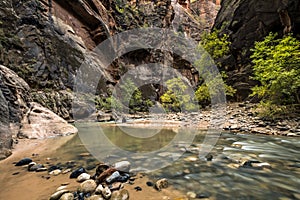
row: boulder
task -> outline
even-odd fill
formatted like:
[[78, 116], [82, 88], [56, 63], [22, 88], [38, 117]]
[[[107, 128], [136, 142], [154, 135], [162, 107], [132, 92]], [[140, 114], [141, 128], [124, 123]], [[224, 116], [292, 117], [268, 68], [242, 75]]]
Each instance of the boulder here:
[[30, 102], [30, 108], [22, 120], [22, 126], [18, 134], [18, 138], [40, 139], [58, 136], [64, 136], [77, 133], [78, 132], [77, 128], [70, 124], [66, 121], [48, 109], [43, 107], [39, 104], [34, 102]]

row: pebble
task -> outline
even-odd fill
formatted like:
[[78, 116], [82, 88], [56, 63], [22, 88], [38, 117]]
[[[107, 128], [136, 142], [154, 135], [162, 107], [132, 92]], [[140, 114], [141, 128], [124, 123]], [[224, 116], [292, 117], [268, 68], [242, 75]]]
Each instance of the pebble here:
[[197, 196], [197, 194], [193, 192], [187, 192], [187, 196], [190, 198], [195, 199]]
[[11, 175], [16, 175], [20, 174], [20, 172], [15, 172]]
[[98, 195], [93, 195], [91, 196], [85, 199], [88, 200], [104, 200], [102, 196]]
[[117, 171], [114, 172], [114, 173], [109, 176], [106, 180], [107, 183], [112, 183], [113, 182], [121, 176], [119, 172]]
[[95, 193], [98, 194], [102, 194], [102, 192], [104, 189], [104, 188], [100, 183], [95, 190]]
[[41, 168], [45, 168], [44, 165], [40, 164], [36, 164], [32, 165], [31, 166], [29, 165], [28, 167], [28, 171], [36, 171]]
[[63, 190], [67, 188], [67, 186], [61, 186], [57, 188], [56, 191], [58, 191]]
[[160, 191], [161, 189], [169, 187], [168, 186], [168, 180], [164, 178], [159, 180], [155, 183], [155, 188]]
[[86, 173], [84, 173], [80, 174], [77, 178], [77, 182], [83, 182], [90, 179], [92, 177], [90, 175]]
[[45, 167], [41, 167], [41, 168], [36, 169], [36, 172], [41, 172], [49, 170]]
[[121, 161], [116, 163], [112, 166], [118, 171], [125, 172], [129, 172], [130, 168], [131, 165], [129, 161]]
[[186, 158], [183, 160], [190, 162], [194, 162], [198, 160], [198, 158], [193, 156], [191, 156]]
[[70, 168], [67, 169], [62, 172], [62, 174], [66, 174], [72, 171], [71, 170]]
[[137, 186], [133, 188], [137, 191], [142, 191], [142, 188], [139, 186]]
[[112, 194], [110, 189], [107, 187], [106, 187], [102, 190], [102, 194], [105, 199], [109, 199], [110, 198]]
[[86, 172], [86, 170], [82, 167], [79, 168], [75, 170], [70, 174], [70, 178], [76, 178], [81, 174]]
[[59, 169], [55, 169], [57, 170], [54, 170], [50, 172], [49, 171], [49, 175], [53, 175], [56, 176], [60, 174], [61, 174], [62, 171]]
[[122, 183], [120, 182], [116, 182], [112, 183], [109, 187], [110, 190], [118, 190], [122, 187]]
[[60, 198], [59, 200], [73, 200], [74, 199], [74, 195], [71, 193], [64, 193]]
[[79, 191], [83, 192], [84, 193], [94, 192], [97, 187], [97, 185], [95, 181], [93, 180], [88, 180], [84, 181], [84, 182], [80, 184]]
[[24, 158], [22, 159], [15, 164], [15, 166], [21, 166], [26, 165], [32, 162], [32, 159], [28, 158]]
[[67, 190], [61, 190], [56, 192], [50, 196], [50, 200], [57, 200], [64, 194], [70, 192]]
[[154, 186], [154, 183], [149, 181], [147, 181], [146, 184], [147, 186], [152, 187]]
[[111, 196], [110, 200], [129, 200], [129, 192], [125, 189], [123, 189], [119, 191], [114, 191]]

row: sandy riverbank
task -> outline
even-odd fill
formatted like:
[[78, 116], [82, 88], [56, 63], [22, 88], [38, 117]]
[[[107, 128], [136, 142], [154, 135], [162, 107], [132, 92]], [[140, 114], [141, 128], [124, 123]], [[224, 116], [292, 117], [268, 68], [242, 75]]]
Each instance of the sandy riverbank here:
[[[54, 193], [56, 189], [64, 183], [68, 183], [67, 189], [75, 192], [79, 185], [80, 184], [73, 179], [69, 179], [70, 173], [65, 174], [61, 174], [57, 176], [49, 175], [48, 172], [28, 172], [26, 166], [22, 167], [18, 167], [14, 166], [14, 163], [25, 157], [32, 158], [33, 161], [44, 164], [51, 163], [51, 157], [54, 152], [74, 136], [67, 136], [65, 137], [61, 137], [42, 140], [20, 140], [13, 150], [13, 155], [4, 160], [0, 161], [0, 186], [2, 189], [0, 195], [0, 199], [19, 200], [19, 199], [30, 200], [45, 200], [49, 199], [50, 195]], [[159, 192], [152, 187], [147, 186], [146, 183], [149, 179], [149, 177], [138, 174], [133, 185], [125, 184], [124, 188], [128, 190], [130, 195], [130, 200], [142, 200], [173, 199], [182, 200], [187, 199], [184, 194], [172, 188], [172, 186]], [[143, 191], [137, 191], [133, 188], [137, 186], [141, 187]], [[90, 174], [94, 174], [94, 170], [90, 170]], [[63, 159], [62, 162], [66, 162]]]

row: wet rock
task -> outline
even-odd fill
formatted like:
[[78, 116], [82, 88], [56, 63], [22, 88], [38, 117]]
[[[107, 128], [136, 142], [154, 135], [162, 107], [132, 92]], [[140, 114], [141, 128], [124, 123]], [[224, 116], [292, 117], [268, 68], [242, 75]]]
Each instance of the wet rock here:
[[74, 199], [74, 195], [71, 193], [66, 193], [62, 195], [59, 200], [73, 200]]
[[142, 191], [142, 188], [139, 186], [137, 186], [133, 188], [137, 191]]
[[109, 169], [109, 166], [105, 164], [101, 163], [103, 164], [99, 164], [96, 169], [96, 172], [94, 176], [98, 176], [108, 169]]
[[146, 184], [147, 186], [152, 187], [154, 186], [154, 183], [149, 181], [147, 181]]
[[118, 179], [121, 175], [120, 174], [118, 171], [116, 171], [106, 179], [107, 184], [108, 183], [111, 183]]
[[116, 173], [116, 169], [112, 168], [109, 168], [103, 172], [98, 176], [96, 180], [101, 183], [102, 182], [107, 178], [113, 174], [115, 171]]
[[128, 200], [129, 198], [129, 192], [125, 189], [123, 189], [119, 191], [114, 191], [111, 196], [111, 199], [109, 200]]
[[261, 162], [263, 163], [251, 163], [251, 165], [252, 167], [261, 169], [262, 168], [266, 168], [270, 169], [271, 167], [271, 165], [270, 164], [266, 162]]
[[48, 174], [51, 175], [52, 175], [56, 176], [62, 173], [63, 172], [59, 169], [57, 169], [52, 171]]
[[126, 173], [116, 178], [114, 181], [122, 182], [126, 182], [128, 179], [129, 181], [130, 175]]
[[22, 159], [15, 164], [15, 166], [21, 166], [26, 165], [32, 162], [32, 159], [28, 158], [24, 158]]
[[69, 190], [61, 190], [56, 192], [50, 196], [50, 200], [59, 200], [62, 195], [69, 192], [67, 191]]
[[97, 187], [97, 185], [95, 181], [93, 180], [88, 180], [84, 181], [84, 182], [80, 184], [79, 191], [83, 192], [84, 193], [94, 192]]
[[155, 183], [155, 188], [159, 191], [164, 188], [167, 188], [168, 186], [168, 180], [164, 178], [159, 180]]
[[203, 192], [205, 193], [200, 193], [196, 195], [196, 198], [203, 199], [208, 198], [211, 196], [209, 195], [211, 194], [207, 193]]
[[28, 171], [39, 171], [40, 173], [41, 169], [45, 171], [48, 169], [46, 167], [46, 170], [43, 169], [45, 169], [44, 165], [40, 164], [33, 164], [35, 165], [30, 165], [32, 166], [28, 167]]
[[57, 169], [61, 169], [59, 168], [61, 167], [54, 165], [52, 167], [51, 165], [48, 169], [48, 172], [50, 172]]
[[70, 174], [70, 178], [76, 178], [83, 173], [86, 173], [86, 170], [82, 167], [79, 168], [75, 170]]
[[118, 171], [125, 172], [129, 172], [130, 168], [131, 165], [129, 161], [120, 161], [122, 162], [118, 162], [113, 165], [114, 168]]
[[83, 182], [90, 179], [92, 177], [90, 175], [86, 173], [84, 173], [80, 174], [77, 178], [77, 182]]

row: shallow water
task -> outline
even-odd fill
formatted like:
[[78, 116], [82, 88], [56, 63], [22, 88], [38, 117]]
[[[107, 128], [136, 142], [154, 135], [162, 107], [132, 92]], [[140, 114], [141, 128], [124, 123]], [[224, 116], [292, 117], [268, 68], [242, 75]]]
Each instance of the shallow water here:
[[[300, 145], [300, 139], [296, 138], [245, 134], [222, 133], [213, 149], [209, 153], [212, 157], [212, 161], [208, 161], [203, 157], [199, 158], [199, 150], [207, 133], [205, 131], [182, 129], [184, 130], [161, 129], [151, 129], [127, 127], [103, 126], [86, 124], [82, 124], [78, 126], [80, 132], [79, 136], [75, 137], [58, 150], [54, 154], [65, 160], [75, 160], [89, 169], [92, 169], [98, 161], [113, 163], [119, 160], [129, 160], [132, 165], [132, 171], [146, 171], [149, 176], [155, 178], [164, 177], [168, 178], [174, 187], [185, 192], [194, 192], [200, 197], [210, 197], [216, 199], [300, 199], [300, 157], [299, 153]], [[245, 161], [259, 162], [263, 167], [242, 166]], [[89, 149], [93, 156], [83, 156]]]

